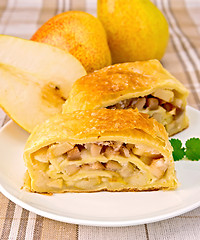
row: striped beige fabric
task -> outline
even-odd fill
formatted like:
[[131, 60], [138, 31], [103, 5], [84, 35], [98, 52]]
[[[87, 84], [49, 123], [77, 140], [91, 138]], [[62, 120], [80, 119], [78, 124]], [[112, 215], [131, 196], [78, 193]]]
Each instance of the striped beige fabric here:
[[[192, 239], [200, 239], [200, 233], [199, 229], [200, 221], [200, 208], [175, 218], [156, 223], [121, 228], [95, 227], [82, 226], [58, 222], [39, 216], [16, 205], [5, 197], [0, 192], [0, 239], [26, 239], [30, 240], [47, 239], [56, 239], [83, 240], [88, 239], [92, 240], [111, 239], [119, 240], [140, 239], [152, 240], [157, 239], [171, 239], [175, 240], [181, 239], [185, 240]], [[162, 61], [163, 65], [183, 83], [190, 91], [188, 102], [190, 106], [200, 110], [200, 17], [200, 0], [152, 0], [165, 15], [169, 23], [171, 36], [167, 51]], [[86, 11], [96, 16], [96, 0], [0, 0], [0, 34], [5, 34], [29, 39], [36, 30], [46, 21], [55, 15], [68, 10], [81, 10]], [[9, 119], [4, 112], [0, 108], [0, 126], [3, 126]]]

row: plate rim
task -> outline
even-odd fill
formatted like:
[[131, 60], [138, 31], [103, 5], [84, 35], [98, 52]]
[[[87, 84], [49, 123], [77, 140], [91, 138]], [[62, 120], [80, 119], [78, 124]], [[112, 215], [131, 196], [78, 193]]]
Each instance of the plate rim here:
[[1, 184], [0, 185], [0, 191], [3, 195], [16, 204], [23, 208], [27, 210], [43, 217], [62, 222], [74, 224], [79, 225], [93, 226], [102, 227], [122, 227], [133, 226], [151, 223], [157, 222], [169, 219], [183, 214], [193, 210], [200, 206], [200, 200], [197, 202], [189, 206], [175, 211], [170, 213], [168, 213], [154, 217], [144, 218], [146, 219], [134, 220], [113, 221], [93, 220], [86, 220], [75, 218], [70, 217], [62, 216], [44, 211], [36, 208], [20, 200], [14, 196], [12, 195], [3, 188]]
[[[187, 212], [191, 211], [200, 206], [200, 200], [191, 205], [185, 207], [171, 212], [156, 216], [150, 217], [145, 218], [137, 220], [119, 220], [113, 221], [94, 220], [80, 219], [75, 217], [71, 217], [63, 216], [53, 213], [47, 212], [45, 211], [32, 206], [30, 204], [26, 203], [13, 195], [3, 187], [2, 183], [0, 181], [0, 191], [3, 195], [16, 204], [25, 209], [38, 215], [54, 220], [62, 222], [80, 225], [94, 226], [101, 227], [121, 227], [134, 226], [138, 225], [151, 223], [165, 220], [178, 216]], [[0, 134], [7, 127], [12, 124], [17, 124], [11, 120], [9, 120], [0, 130]], [[198, 115], [200, 111], [190, 106], [186, 106], [188, 110], [195, 111]]]

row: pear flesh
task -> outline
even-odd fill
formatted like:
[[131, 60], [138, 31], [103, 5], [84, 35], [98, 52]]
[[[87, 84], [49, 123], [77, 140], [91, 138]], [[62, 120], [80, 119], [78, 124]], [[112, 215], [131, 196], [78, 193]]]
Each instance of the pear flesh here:
[[0, 49], [1, 47], [0, 56], [0, 63], [7, 64], [17, 68], [19, 68], [27, 72], [39, 75], [42, 79], [52, 79], [62, 90], [65, 98], [67, 98], [73, 84], [76, 80], [86, 74], [85, 70], [81, 63], [73, 56], [69, 53], [57, 48], [44, 43], [40, 43], [15, 37], [4, 35], [0, 35]]
[[44, 44], [12, 37], [0, 35], [0, 45], [1, 49], [0, 54], [0, 107], [19, 125], [28, 132], [32, 132], [33, 128], [38, 124], [56, 114], [61, 112], [62, 105], [67, 98], [72, 85], [75, 80], [86, 74], [86, 71], [78, 60], [70, 54], [51, 46]]

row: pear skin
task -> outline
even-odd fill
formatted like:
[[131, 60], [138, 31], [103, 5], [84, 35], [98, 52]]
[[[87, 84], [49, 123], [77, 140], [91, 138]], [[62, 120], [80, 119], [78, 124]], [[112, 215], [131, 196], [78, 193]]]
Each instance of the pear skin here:
[[78, 59], [82, 64], [85, 68], [87, 72], [91, 72], [111, 64], [111, 56], [107, 41], [107, 37], [104, 29], [101, 23], [98, 19], [91, 15], [85, 12], [77, 11], [68, 11], [55, 16], [42, 25], [35, 33], [30, 40], [46, 43], [62, 49], [70, 53]]
[[129, 62], [133, 61], [142, 60], [156, 59], [160, 60], [164, 54], [166, 49], [169, 37], [168, 24], [164, 16], [158, 8], [149, 0], [98, 0], [97, 13], [98, 11], [98, 17], [102, 23], [106, 31], [109, 45], [111, 52], [113, 63]]

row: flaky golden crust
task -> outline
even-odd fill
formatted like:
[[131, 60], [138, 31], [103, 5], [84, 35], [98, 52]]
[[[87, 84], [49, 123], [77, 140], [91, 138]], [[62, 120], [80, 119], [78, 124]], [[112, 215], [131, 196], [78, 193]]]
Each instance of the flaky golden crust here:
[[55, 142], [59, 140], [60, 141], [68, 140], [73, 142], [78, 140], [80, 142], [84, 141], [89, 138], [93, 138], [97, 140], [105, 136], [120, 136], [122, 132], [127, 134], [127, 137], [132, 134], [132, 130], [138, 130], [137, 133], [142, 135], [143, 132], [154, 138], [159, 138], [163, 142], [168, 142], [168, 136], [166, 132], [164, 127], [155, 120], [153, 118], [149, 118], [148, 115], [139, 113], [138, 110], [129, 109], [127, 110], [120, 110], [98, 109], [100, 110], [95, 110], [77, 111], [72, 113], [64, 114], [59, 114], [52, 118], [37, 126], [32, 133], [29, 138], [26, 144], [25, 151], [30, 148], [36, 149], [45, 143], [47, 145]]
[[83, 77], [77, 80], [74, 84], [71, 91], [68, 99], [63, 106], [63, 113], [79, 110], [97, 109], [111, 105], [128, 98], [132, 98], [147, 95], [160, 88], [173, 89], [175, 90], [183, 96], [183, 102], [185, 107], [186, 103], [186, 99], [188, 92], [186, 88], [165, 69], [162, 66], [158, 60], [151, 60], [147, 61], [143, 61], [130, 63], [125, 63], [113, 65], [94, 72]]

